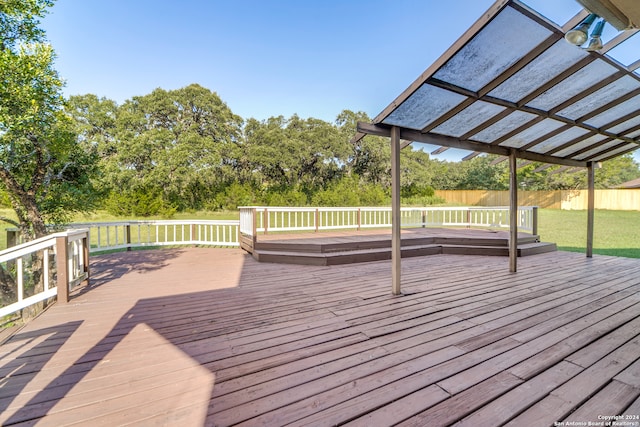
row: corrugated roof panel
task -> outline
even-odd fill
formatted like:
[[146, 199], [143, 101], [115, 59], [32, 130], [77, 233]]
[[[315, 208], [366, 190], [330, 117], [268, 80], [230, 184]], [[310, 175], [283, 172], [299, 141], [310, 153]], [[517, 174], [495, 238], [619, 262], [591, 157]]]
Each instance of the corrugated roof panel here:
[[490, 143], [514, 130], [537, 117], [536, 115], [529, 113], [520, 111], [516, 111], [471, 137], [472, 140], [486, 143]]
[[606, 158], [608, 158], [632, 149], [637, 148], [638, 148], [636, 144], [630, 143], [623, 146], [594, 158], [590, 160], [593, 161], [600, 161]]
[[465, 96], [440, 88], [430, 85], [424, 84], [390, 114], [387, 118], [382, 121], [386, 124], [399, 126], [417, 130], [421, 130], [433, 121], [465, 100]]
[[539, 138], [565, 125], [564, 123], [553, 119], [546, 119], [526, 129], [499, 145], [514, 148], [519, 148], [530, 143]]
[[489, 93], [489, 96], [507, 100], [514, 103], [519, 101], [550, 80], [560, 74], [579, 61], [587, 57], [588, 53], [582, 49], [577, 49], [562, 39], [556, 43], [538, 57], [495, 89]]
[[527, 103], [527, 106], [546, 111], [550, 110], [608, 77], [618, 71], [615, 67], [602, 60], [596, 60], [585, 67], [584, 67], [571, 76]]
[[[494, 79], [505, 70], [522, 58], [525, 54], [551, 35], [551, 31], [512, 8], [508, 7], [501, 11], [485, 28], [474, 37], [436, 72], [433, 77], [473, 91], [479, 90]], [[470, 74], [469, 69], [475, 70]]]
[[589, 130], [577, 127], [572, 127], [567, 130], [544, 141], [530, 148], [530, 151], [537, 153], [546, 153], [571, 141], [590, 132]]
[[433, 129], [432, 132], [457, 137], [459, 137], [485, 122], [495, 115], [500, 113], [505, 110], [505, 107], [500, 106], [481, 101], [477, 101], [445, 122]]
[[617, 146], [623, 143], [623, 141], [617, 139], [605, 143], [599, 146], [595, 147], [580, 154], [574, 157], [579, 160], [583, 160], [594, 156], [601, 152]]
[[554, 156], [561, 157], [566, 157], [585, 148], [602, 141], [608, 138], [603, 135], [597, 134], [574, 144], [568, 147], [553, 154]]
[[[590, 119], [586, 120], [585, 123], [598, 128], [613, 122], [618, 119], [628, 115], [640, 109], [640, 95], [638, 95], [613, 107]], [[625, 129], [631, 128], [630, 126]]]
[[[640, 82], [631, 76], [623, 76], [623, 77], [600, 89], [590, 94], [586, 97], [562, 110], [556, 114], [574, 120], [579, 118], [611, 102], [632, 91], [640, 88]], [[602, 124], [609, 123], [604, 121]]]

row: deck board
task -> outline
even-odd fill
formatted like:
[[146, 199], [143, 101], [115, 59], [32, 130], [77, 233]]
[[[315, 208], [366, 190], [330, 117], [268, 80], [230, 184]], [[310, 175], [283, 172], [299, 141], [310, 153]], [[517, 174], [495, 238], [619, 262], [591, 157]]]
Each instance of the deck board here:
[[519, 273], [508, 273], [506, 259], [488, 256], [440, 255], [402, 260], [403, 297], [390, 295], [391, 264], [387, 261], [326, 267], [259, 263], [239, 249], [186, 248], [111, 254], [92, 258], [93, 285], [75, 291], [69, 304], [54, 305], [0, 346], [0, 424], [5, 425], [174, 425], [460, 425], [551, 425], [558, 421], [597, 421], [597, 415], [614, 412], [635, 416], [640, 409], [640, 267], [638, 260], [561, 252], [533, 255], [519, 260]]

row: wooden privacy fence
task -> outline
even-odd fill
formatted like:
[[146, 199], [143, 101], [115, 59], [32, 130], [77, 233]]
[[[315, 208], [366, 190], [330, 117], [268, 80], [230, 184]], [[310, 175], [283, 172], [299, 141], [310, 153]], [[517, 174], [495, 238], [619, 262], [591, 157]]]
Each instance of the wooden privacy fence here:
[[[558, 190], [556, 191], [518, 191], [518, 205], [523, 206], [537, 206], [541, 208], [572, 210], [587, 210], [587, 190]], [[447, 203], [470, 206], [494, 206], [509, 205], [509, 191], [468, 190], [436, 190], [435, 195], [445, 199]], [[606, 189], [602, 190], [595, 190], [595, 208], [611, 210], [640, 210], [640, 189]]]

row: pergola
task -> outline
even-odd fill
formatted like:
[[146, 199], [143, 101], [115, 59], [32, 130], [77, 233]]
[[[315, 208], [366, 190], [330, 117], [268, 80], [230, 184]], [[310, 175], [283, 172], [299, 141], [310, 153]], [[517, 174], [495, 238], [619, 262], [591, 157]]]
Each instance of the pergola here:
[[[510, 271], [517, 271], [517, 194], [516, 159], [521, 159], [576, 168], [587, 168], [589, 193], [586, 255], [592, 257], [594, 209], [594, 164], [628, 153], [640, 147], [640, 59], [624, 64], [610, 56], [611, 50], [624, 44], [638, 31], [630, 18], [640, 15], [640, 5], [626, 0], [589, 0], [591, 11], [605, 17], [622, 17], [614, 24], [620, 32], [600, 48], [588, 50], [564, 41], [564, 36], [590, 14], [584, 9], [561, 27], [517, 0], [497, 0], [473, 26], [370, 123], [358, 123], [357, 140], [367, 134], [390, 137], [392, 162], [392, 288], [394, 294], [400, 294], [400, 150], [414, 141], [474, 151], [467, 159], [481, 153], [489, 153], [508, 157], [510, 168]], [[621, 21], [630, 28], [619, 28]], [[616, 6], [620, 2], [622, 13]]]

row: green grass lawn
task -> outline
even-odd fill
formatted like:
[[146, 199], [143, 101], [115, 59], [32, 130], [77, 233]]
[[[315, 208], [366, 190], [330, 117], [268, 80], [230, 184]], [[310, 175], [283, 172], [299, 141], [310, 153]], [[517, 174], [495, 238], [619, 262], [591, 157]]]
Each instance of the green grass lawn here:
[[[594, 233], [593, 250], [594, 254], [608, 255], [635, 258], [640, 258], [640, 211], [622, 211], [596, 210], [594, 218]], [[578, 252], [585, 252], [586, 248], [587, 220], [587, 210], [574, 211], [547, 209], [539, 209], [539, 233], [543, 241], [555, 242], [560, 250]]]
[[[635, 258], [640, 258], [640, 211], [618, 211], [596, 210], [595, 215], [594, 246], [594, 253], [599, 254]], [[543, 241], [555, 242], [560, 250], [580, 252], [584, 252], [586, 247], [587, 211], [569, 211], [546, 209], [539, 209], [539, 233]], [[189, 219], [236, 220], [240, 217], [238, 211], [218, 212], [200, 212], [182, 213], [176, 214], [173, 219]], [[103, 222], [124, 220], [100, 211], [90, 215], [80, 215], [74, 218], [74, 222]], [[6, 248], [6, 232], [7, 224], [0, 223], [0, 248]], [[8, 215], [15, 217], [11, 209], [0, 209], [0, 215]], [[129, 218], [138, 220], [151, 219], [164, 219], [157, 217], [150, 218]]]

